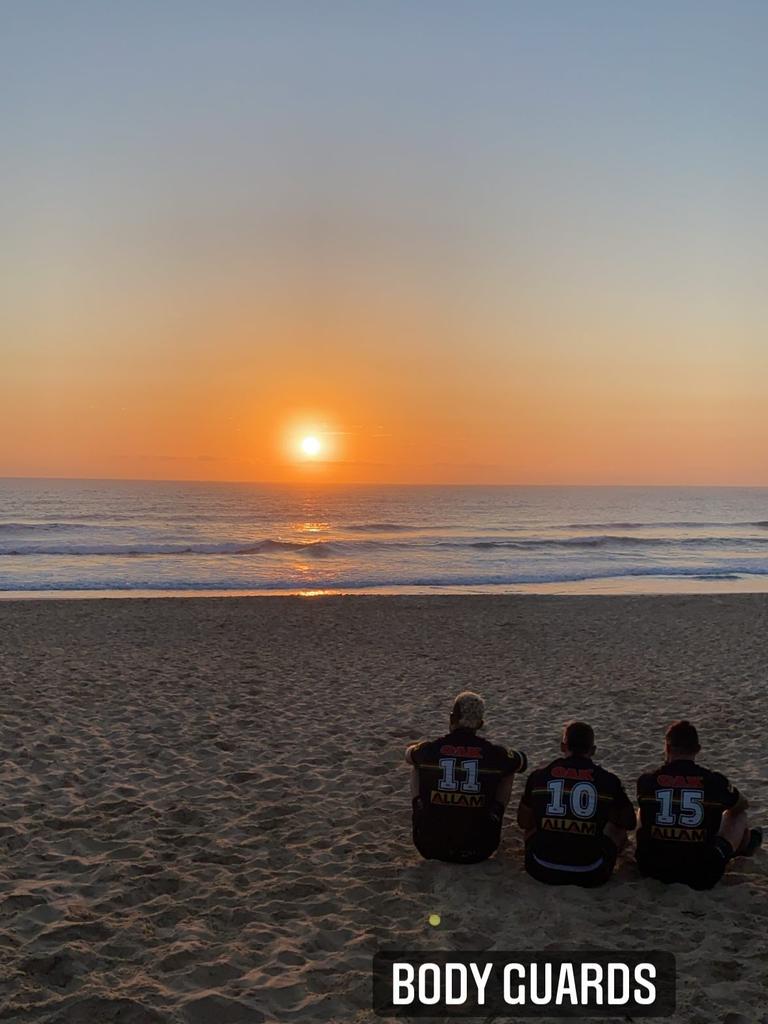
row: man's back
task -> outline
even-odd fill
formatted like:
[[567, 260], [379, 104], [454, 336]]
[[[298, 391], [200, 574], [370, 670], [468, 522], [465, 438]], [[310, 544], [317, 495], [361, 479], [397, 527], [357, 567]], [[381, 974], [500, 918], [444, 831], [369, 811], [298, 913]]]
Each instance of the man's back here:
[[725, 776], [701, 766], [692, 759], [677, 758], [638, 778], [637, 792], [640, 809], [640, 826], [637, 836], [638, 851], [657, 863], [683, 867], [687, 861], [713, 842], [720, 828], [723, 812], [736, 804], [740, 797], [738, 790], [730, 784]]
[[418, 794], [415, 811], [418, 817], [418, 834], [427, 856], [444, 856], [460, 859], [488, 856], [487, 848], [494, 838], [497, 844], [503, 808], [496, 803], [496, 792], [503, 778], [526, 769], [526, 759], [524, 754], [490, 742], [478, 736], [473, 729], [459, 728], [433, 741], [426, 741], [410, 748], [410, 761], [418, 770]]
[[523, 798], [523, 804], [532, 810], [536, 820], [536, 831], [530, 842], [531, 852], [540, 865], [566, 866], [579, 870], [600, 867], [605, 853], [604, 829], [609, 822], [625, 829], [634, 826], [634, 814], [632, 805], [617, 776], [594, 763], [588, 756], [568, 755], [530, 773]]

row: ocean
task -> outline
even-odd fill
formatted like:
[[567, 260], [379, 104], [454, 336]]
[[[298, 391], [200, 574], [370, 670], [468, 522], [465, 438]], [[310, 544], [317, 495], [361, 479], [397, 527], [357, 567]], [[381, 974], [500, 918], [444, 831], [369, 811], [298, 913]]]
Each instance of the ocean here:
[[4, 597], [43, 592], [92, 594], [222, 593], [425, 592], [515, 592], [580, 593], [768, 591], [768, 488], [695, 488], [468, 486], [291, 486], [254, 484], [0, 479], [0, 591]]

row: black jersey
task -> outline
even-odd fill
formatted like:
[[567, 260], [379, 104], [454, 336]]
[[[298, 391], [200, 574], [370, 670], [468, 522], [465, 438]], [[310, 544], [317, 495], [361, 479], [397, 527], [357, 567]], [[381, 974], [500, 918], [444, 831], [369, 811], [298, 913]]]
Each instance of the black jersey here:
[[572, 756], [559, 758], [530, 774], [521, 802], [533, 811], [536, 819], [536, 832], [530, 843], [530, 848], [540, 864], [557, 868], [582, 870], [599, 867], [603, 862], [605, 847], [603, 836], [605, 825], [610, 822], [624, 829], [633, 830], [635, 823], [633, 806], [617, 776], [596, 764], [589, 757]]
[[433, 741], [425, 741], [409, 749], [411, 761], [418, 768], [421, 827], [428, 829], [436, 841], [456, 849], [474, 844], [474, 830], [482, 830], [491, 815], [500, 813], [495, 804], [496, 790], [502, 778], [525, 770], [527, 763], [526, 754], [490, 742], [469, 729], [461, 728]]
[[674, 862], [685, 860], [715, 838], [720, 828], [723, 811], [734, 806], [740, 798], [739, 792], [724, 775], [709, 770], [688, 759], [677, 759], [641, 776], [636, 785], [641, 818], [637, 839], [638, 851], [651, 856], [657, 861]]

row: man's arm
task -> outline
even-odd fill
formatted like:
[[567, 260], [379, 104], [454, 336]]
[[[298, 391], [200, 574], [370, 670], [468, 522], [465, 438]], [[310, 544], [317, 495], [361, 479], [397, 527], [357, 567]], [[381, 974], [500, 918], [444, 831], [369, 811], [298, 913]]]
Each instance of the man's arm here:
[[613, 801], [609, 815], [609, 822], [619, 828], [629, 831], [633, 831], [637, 826], [637, 822], [634, 807], [622, 785], [619, 785], [619, 789]]
[[517, 821], [520, 828], [522, 829], [526, 836], [536, 830], [537, 822], [532, 803], [532, 780], [533, 776], [529, 775], [527, 780], [525, 789], [521, 797], [517, 813]]
[[514, 774], [510, 774], [502, 778], [496, 788], [494, 800], [506, 807], [511, 796], [514, 780]]
[[420, 740], [408, 746], [405, 751], [405, 759], [406, 763], [415, 766], [418, 764], [417, 755], [415, 758], [414, 755], [425, 742], [425, 740]]
[[515, 775], [525, 770], [527, 766], [527, 756], [522, 752], [499, 746], [496, 749], [500, 759], [501, 778], [495, 792], [495, 799], [506, 808], [511, 796]]
[[723, 790], [722, 802], [724, 807], [724, 813], [733, 816], [746, 811], [749, 805], [747, 798], [734, 786], [730, 784], [727, 778], [721, 775], [720, 777]]
[[414, 799], [420, 795], [420, 782], [418, 766], [418, 752], [424, 741], [422, 740], [408, 746], [405, 751], [405, 762], [411, 766], [410, 777], [410, 786], [411, 798]]
[[520, 828], [526, 833], [536, 829], [536, 820], [534, 812], [525, 802], [525, 795], [523, 795], [518, 806], [517, 817], [517, 822]]
[[510, 775], [526, 771], [528, 763], [526, 754], [524, 752], [500, 746], [495, 749], [500, 753], [502, 762], [501, 766], [502, 776]]
[[643, 802], [646, 797], [652, 790], [654, 784], [648, 780], [651, 778], [646, 772], [638, 778], [636, 785], [636, 798], [637, 802], [636, 821], [636, 827], [639, 828], [643, 825]]

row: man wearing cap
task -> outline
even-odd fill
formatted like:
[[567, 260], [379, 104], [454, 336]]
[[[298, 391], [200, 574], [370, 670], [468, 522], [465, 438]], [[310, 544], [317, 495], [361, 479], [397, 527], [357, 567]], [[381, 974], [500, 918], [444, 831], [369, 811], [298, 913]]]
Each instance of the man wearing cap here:
[[450, 716], [450, 732], [434, 741], [422, 741], [408, 747], [404, 756], [412, 768], [413, 841], [418, 851], [425, 858], [467, 864], [480, 862], [491, 856], [499, 846], [504, 810], [510, 796], [514, 775], [525, 770], [527, 763], [526, 754], [492, 743], [476, 734], [484, 725], [484, 701], [478, 694], [466, 690], [456, 697]]
[[530, 875], [539, 881], [555, 885], [571, 884], [583, 887], [593, 887], [605, 883], [612, 875], [618, 852], [626, 843], [627, 831], [635, 828], [634, 809], [618, 777], [594, 762], [595, 740], [593, 728], [585, 722], [572, 721], [565, 725], [561, 741], [562, 756], [530, 774], [518, 810], [518, 823], [525, 833], [526, 843], [525, 869]]

